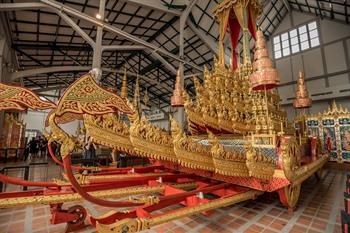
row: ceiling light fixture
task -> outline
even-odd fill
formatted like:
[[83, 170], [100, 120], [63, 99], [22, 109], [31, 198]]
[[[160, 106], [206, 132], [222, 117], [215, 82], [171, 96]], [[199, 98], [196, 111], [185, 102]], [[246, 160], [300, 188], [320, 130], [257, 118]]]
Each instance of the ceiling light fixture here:
[[97, 12], [96, 17], [97, 19], [101, 19], [102, 18], [100, 14], [98, 13]]

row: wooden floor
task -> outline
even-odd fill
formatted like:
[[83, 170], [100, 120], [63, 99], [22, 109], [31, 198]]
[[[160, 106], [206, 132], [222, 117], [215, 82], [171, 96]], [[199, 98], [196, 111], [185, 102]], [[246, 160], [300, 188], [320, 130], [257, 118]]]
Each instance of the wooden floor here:
[[[176, 233], [187, 232], [198, 232], [202, 233], [217, 232], [249, 232], [253, 233], [258, 232], [293, 232], [297, 233], [310, 232], [319, 232], [340, 233], [340, 211], [344, 206], [343, 193], [345, 186], [346, 171], [334, 170], [326, 170], [323, 179], [319, 181], [312, 177], [303, 183], [301, 197], [296, 210], [293, 214], [288, 214], [285, 208], [280, 205], [278, 198], [275, 194], [264, 195], [253, 201], [249, 201], [231, 206], [214, 210], [210, 216], [198, 215], [181, 219], [158, 226], [143, 232], [172, 232]], [[60, 233], [65, 231], [65, 224], [53, 225], [49, 224], [50, 213], [48, 206], [29, 206], [24, 208], [0, 209], [0, 233], [36, 233], [53, 232]], [[56, 165], [51, 164], [46, 172], [46, 168], [36, 168], [36, 171], [32, 174], [32, 178], [39, 180], [43, 180], [43, 175], [51, 177], [59, 176], [61, 171]], [[64, 205], [68, 207], [77, 204], [82, 204], [88, 209], [89, 213], [95, 216], [101, 215], [112, 209], [101, 207], [84, 201], [77, 203], [67, 203]], [[95, 228], [89, 227], [79, 232], [95, 232]], [[12, 186], [7, 188], [14, 189]]]

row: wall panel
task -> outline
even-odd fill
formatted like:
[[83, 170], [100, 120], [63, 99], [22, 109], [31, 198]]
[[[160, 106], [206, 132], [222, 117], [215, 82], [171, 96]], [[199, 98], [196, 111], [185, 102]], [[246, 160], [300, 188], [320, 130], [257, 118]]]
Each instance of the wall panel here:
[[308, 22], [316, 18], [314, 15], [307, 14], [295, 11], [292, 11], [293, 15], [293, 25], [294, 25], [298, 26], [296, 25], [302, 24], [306, 22]]
[[324, 51], [325, 49], [325, 56], [327, 67], [328, 74], [329, 73], [337, 72], [339, 71], [346, 70], [346, 66], [345, 53], [343, 43], [342, 41], [339, 42], [330, 44], [325, 46]]
[[291, 63], [292, 67], [292, 73], [293, 77], [292, 78], [293, 80], [297, 80], [299, 73], [299, 71], [303, 71], [305, 69], [303, 68], [302, 55], [300, 54], [296, 54], [291, 57], [292, 59], [292, 65]]
[[349, 78], [348, 74], [343, 74], [341, 75], [333, 76], [328, 78], [330, 87], [334, 86], [338, 86], [342, 85], [346, 83], [349, 83]]
[[287, 58], [281, 58], [283, 59], [276, 60], [276, 67], [278, 67], [278, 71], [280, 79], [280, 83], [285, 83], [289, 82], [293, 80], [292, 75], [292, 70], [290, 64], [290, 57], [285, 57]]
[[327, 20], [320, 20], [320, 24], [321, 32], [323, 43], [327, 43], [350, 36], [350, 32], [349, 25], [343, 24], [338, 22]]
[[321, 49], [320, 48], [316, 48], [314, 49], [307, 50], [301, 54], [303, 54], [303, 59], [304, 65], [305, 71], [304, 69], [305, 77], [306, 79], [310, 77], [312, 77], [319, 76], [324, 74], [324, 70], [322, 58]]
[[309, 91], [313, 93], [322, 93], [323, 89], [326, 87], [326, 83], [324, 79], [319, 79], [315, 80], [307, 81], [306, 84], [307, 86]]

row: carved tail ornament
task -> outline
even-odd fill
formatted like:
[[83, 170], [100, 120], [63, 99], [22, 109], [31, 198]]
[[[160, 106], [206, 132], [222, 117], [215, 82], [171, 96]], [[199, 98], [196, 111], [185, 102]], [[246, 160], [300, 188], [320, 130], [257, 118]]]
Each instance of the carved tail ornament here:
[[53, 109], [57, 106], [52, 102], [47, 100], [43, 100], [33, 92], [31, 90], [21, 87], [0, 83], [0, 110], [17, 110], [22, 111], [29, 108], [36, 110]]

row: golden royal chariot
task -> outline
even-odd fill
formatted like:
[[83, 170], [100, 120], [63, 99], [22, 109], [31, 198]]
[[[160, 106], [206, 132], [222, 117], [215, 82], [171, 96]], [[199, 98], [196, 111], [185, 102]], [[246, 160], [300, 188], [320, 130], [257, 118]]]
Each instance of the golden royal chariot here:
[[[67, 222], [67, 231], [72, 231], [83, 227], [87, 212], [83, 206], [75, 205], [67, 209], [63, 208], [62, 203], [84, 199], [105, 207], [121, 208], [98, 217], [89, 215], [89, 223], [97, 228], [98, 232], [133, 232], [140, 231], [165, 222], [255, 198], [265, 192], [277, 192], [283, 205], [292, 211], [295, 207], [299, 197], [302, 182], [314, 174], [320, 175], [320, 170], [334, 150], [324, 143], [322, 133], [312, 134], [312, 116], [301, 115], [296, 122], [299, 128], [295, 129], [288, 121], [286, 113], [281, 107], [278, 93], [275, 89], [279, 82], [277, 71], [272, 67], [272, 63], [268, 56], [263, 33], [257, 29], [254, 23], [261, 12], [261, 7], [256, 0], [225, 0], [215, 8], [214, 13], [219, 23], [219, 57], [215, 60], [211, 71], [205, 69], [203, 83], [197, 78], [193, 79], [197, 96], [194, 100], [181, 88], [179, 75], [177, 78], [172, 102], [173, 106], [185, 108], [189, 132], [184, 131], [181, 123], [171, 118], [171, 132], [165, 131], [151, 124], [139, 111], [137, 89], [133, 105], [127, 100], [126, 74], [123, 81], [121, 96], [98, 85], [99, 73], [94, 70], [83, 76], [68, 87], [57, 104], [42, 100], [31, 91], [20, 87], [0, 84], [0, 109], [52, 109], [47, 119], [47, 135], [50, 143], [55, 141], [61, 145], [62, 160], [58, 159], [49, 144], [49, 151], [53, 160], [64, 168], [64, 180], [55, 180], [51, 182], [31, 182], [0, 174], [0, 181], [17, 185], [43, 187], [41, 190], [0, 194], [0, 208], [7, 208], [21, 205], [50, 204], [53, 224]], [[86, 134], [92, 137], [95, 143], [111, 148], [115, 152], [147, 158], [150, 162], [148, 166], [120, 168], [112, 167], [88, 167], [71, 165], [71, 152], [82, 144], [79, 138], [64, 131], [59, 125], [78, 119], [83, 122]], [[225, 65], [224, 52], [224, 38], [227, 31], [238, 34], [241, 30], [243, 37], [243, 64], [238, 65], [237, 58], [234, 51], [232, 55], [232, 64], [230, 68]], [[312, 106], [301, 74], [298, 83], [298, 88], [294, 106], [299, 109]], [[255, 39], [255, 50], [253, 59], [250, 58], [248, 37], [250, 33]], [[239, 36], [231, 36], [233, 51]], [[169, 211], [164, 208], [177, 205], [177, 209]], [[122, 120], [121, 115], [128, 115], [128, 123]], [[349, 113], [342, 109], [343, 116]]]

